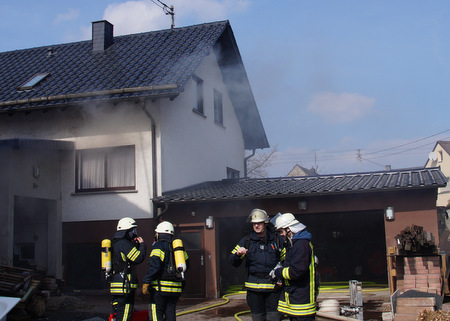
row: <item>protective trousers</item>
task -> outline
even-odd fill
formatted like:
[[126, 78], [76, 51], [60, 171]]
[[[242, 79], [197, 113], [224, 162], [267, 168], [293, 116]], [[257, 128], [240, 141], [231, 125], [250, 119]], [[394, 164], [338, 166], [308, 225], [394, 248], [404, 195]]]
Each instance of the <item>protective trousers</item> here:
[[302, 317], [297, 316], [293, 317], [295, 316], [290, 316], [289, 319], [291, 321], [315, 321], [315, 315], [310, 315], [308, 316], [300, 316]]
[[135, 296], [135, 292], [133, 290], [131, 293], [127, 295], [115, 296], [113, 298], [113, 307], [115, 308], [116, 314], [116, 321], [131, 321], [134, 307]]
[[149, 315], [151, 316], [151, 320], [156, 321], [176, 321], [176, 304], [178, 300], [178, 296], [162, 296], [159, 292], [155, 291], [152, 295], [152, 299], [150, 303], [149, 310]]
[[277, 310], [278, 300], [281, 292], [260, 292], [247, 290], [247, 303], [251, 310], [252, 321], [277, 321], [281, 320], [281, 314]]

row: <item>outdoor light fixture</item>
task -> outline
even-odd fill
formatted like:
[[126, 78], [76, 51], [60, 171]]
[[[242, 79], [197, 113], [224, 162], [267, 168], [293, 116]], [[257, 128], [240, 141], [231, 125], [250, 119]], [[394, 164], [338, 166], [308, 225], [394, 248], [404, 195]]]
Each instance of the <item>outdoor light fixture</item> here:
[[214, 223], [213, 216], [208, 216], [205, 221], [206, 228], [209, 229], [213, 229], [214, 227]]
[[307, 208], [307, 204], [306, 200], [300, 200], [298, 203], [298, 208], [301, 210], [306, 210]]
[[387, 207], [385, 210], [385, 215], [387, 220], [394, 220], [395, 218], [395, 216], [394, 207]]

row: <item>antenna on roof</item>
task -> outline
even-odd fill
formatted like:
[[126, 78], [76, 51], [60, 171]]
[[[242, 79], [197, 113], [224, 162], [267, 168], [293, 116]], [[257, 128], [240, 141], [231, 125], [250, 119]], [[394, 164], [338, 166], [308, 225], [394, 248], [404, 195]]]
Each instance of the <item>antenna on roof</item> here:
[[151, 0], [152, 2], [164, 10], [162, 11], [167, 15], [171, 15], [171, 22], [172, 20], [171, 26], [171, 28], [172, 30], [175, 26], [174, 21], [174, 14], [175, 16], [174, 9], [174, 5], [168, 6], [166, 4], [159, 0], [156, 0], [157, 2], [154, 0]]

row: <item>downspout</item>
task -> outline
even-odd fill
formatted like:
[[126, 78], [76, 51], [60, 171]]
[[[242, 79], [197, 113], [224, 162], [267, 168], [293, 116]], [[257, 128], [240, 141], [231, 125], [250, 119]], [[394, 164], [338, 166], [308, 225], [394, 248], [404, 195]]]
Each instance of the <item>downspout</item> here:
[[244, 158], [244, 177], [247, 178], [247, 163], [248, 159], [249, 159], [255, 155], [255, 149], [252, 149], [252, 154]]
[[161, 212], [161, 207], [153, 204], [153, 199], [158, 196], [157, 189], [157, 150], [156, 145], [157, 147], [156, 140], [156, 123], [153, 117], [146, 107], [147, 100], [143, 100], [142, 109], [147, 117], [148, 117], [151, 123], [151, 138], [152, 152], [151, 150], [152, 156], [152, 199], [154, 219], [155, 228], [160, 218], [168, 208], [168, 204], [164, 204], [164, 208]]

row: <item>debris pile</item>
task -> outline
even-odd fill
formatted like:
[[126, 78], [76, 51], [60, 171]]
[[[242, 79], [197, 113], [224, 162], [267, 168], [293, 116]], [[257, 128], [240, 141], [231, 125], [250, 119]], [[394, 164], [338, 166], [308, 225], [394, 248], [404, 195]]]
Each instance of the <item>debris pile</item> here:
[[417, 321], [449, 321], [450, 319], [450, 313], [448, 312], [443, 312], [442, 310], [436, 311], [428, 311], [426, 310], [418, 314]]
[[431, 232], [424, 231], [423, 227], [419, 226], [413, 224], [413, 225], [407, 227], [403, 230], [396, 237], [397, 247], [400, 254], [416, 254], [433, 253], [437, 251], [436, 243], [434, 237]]

